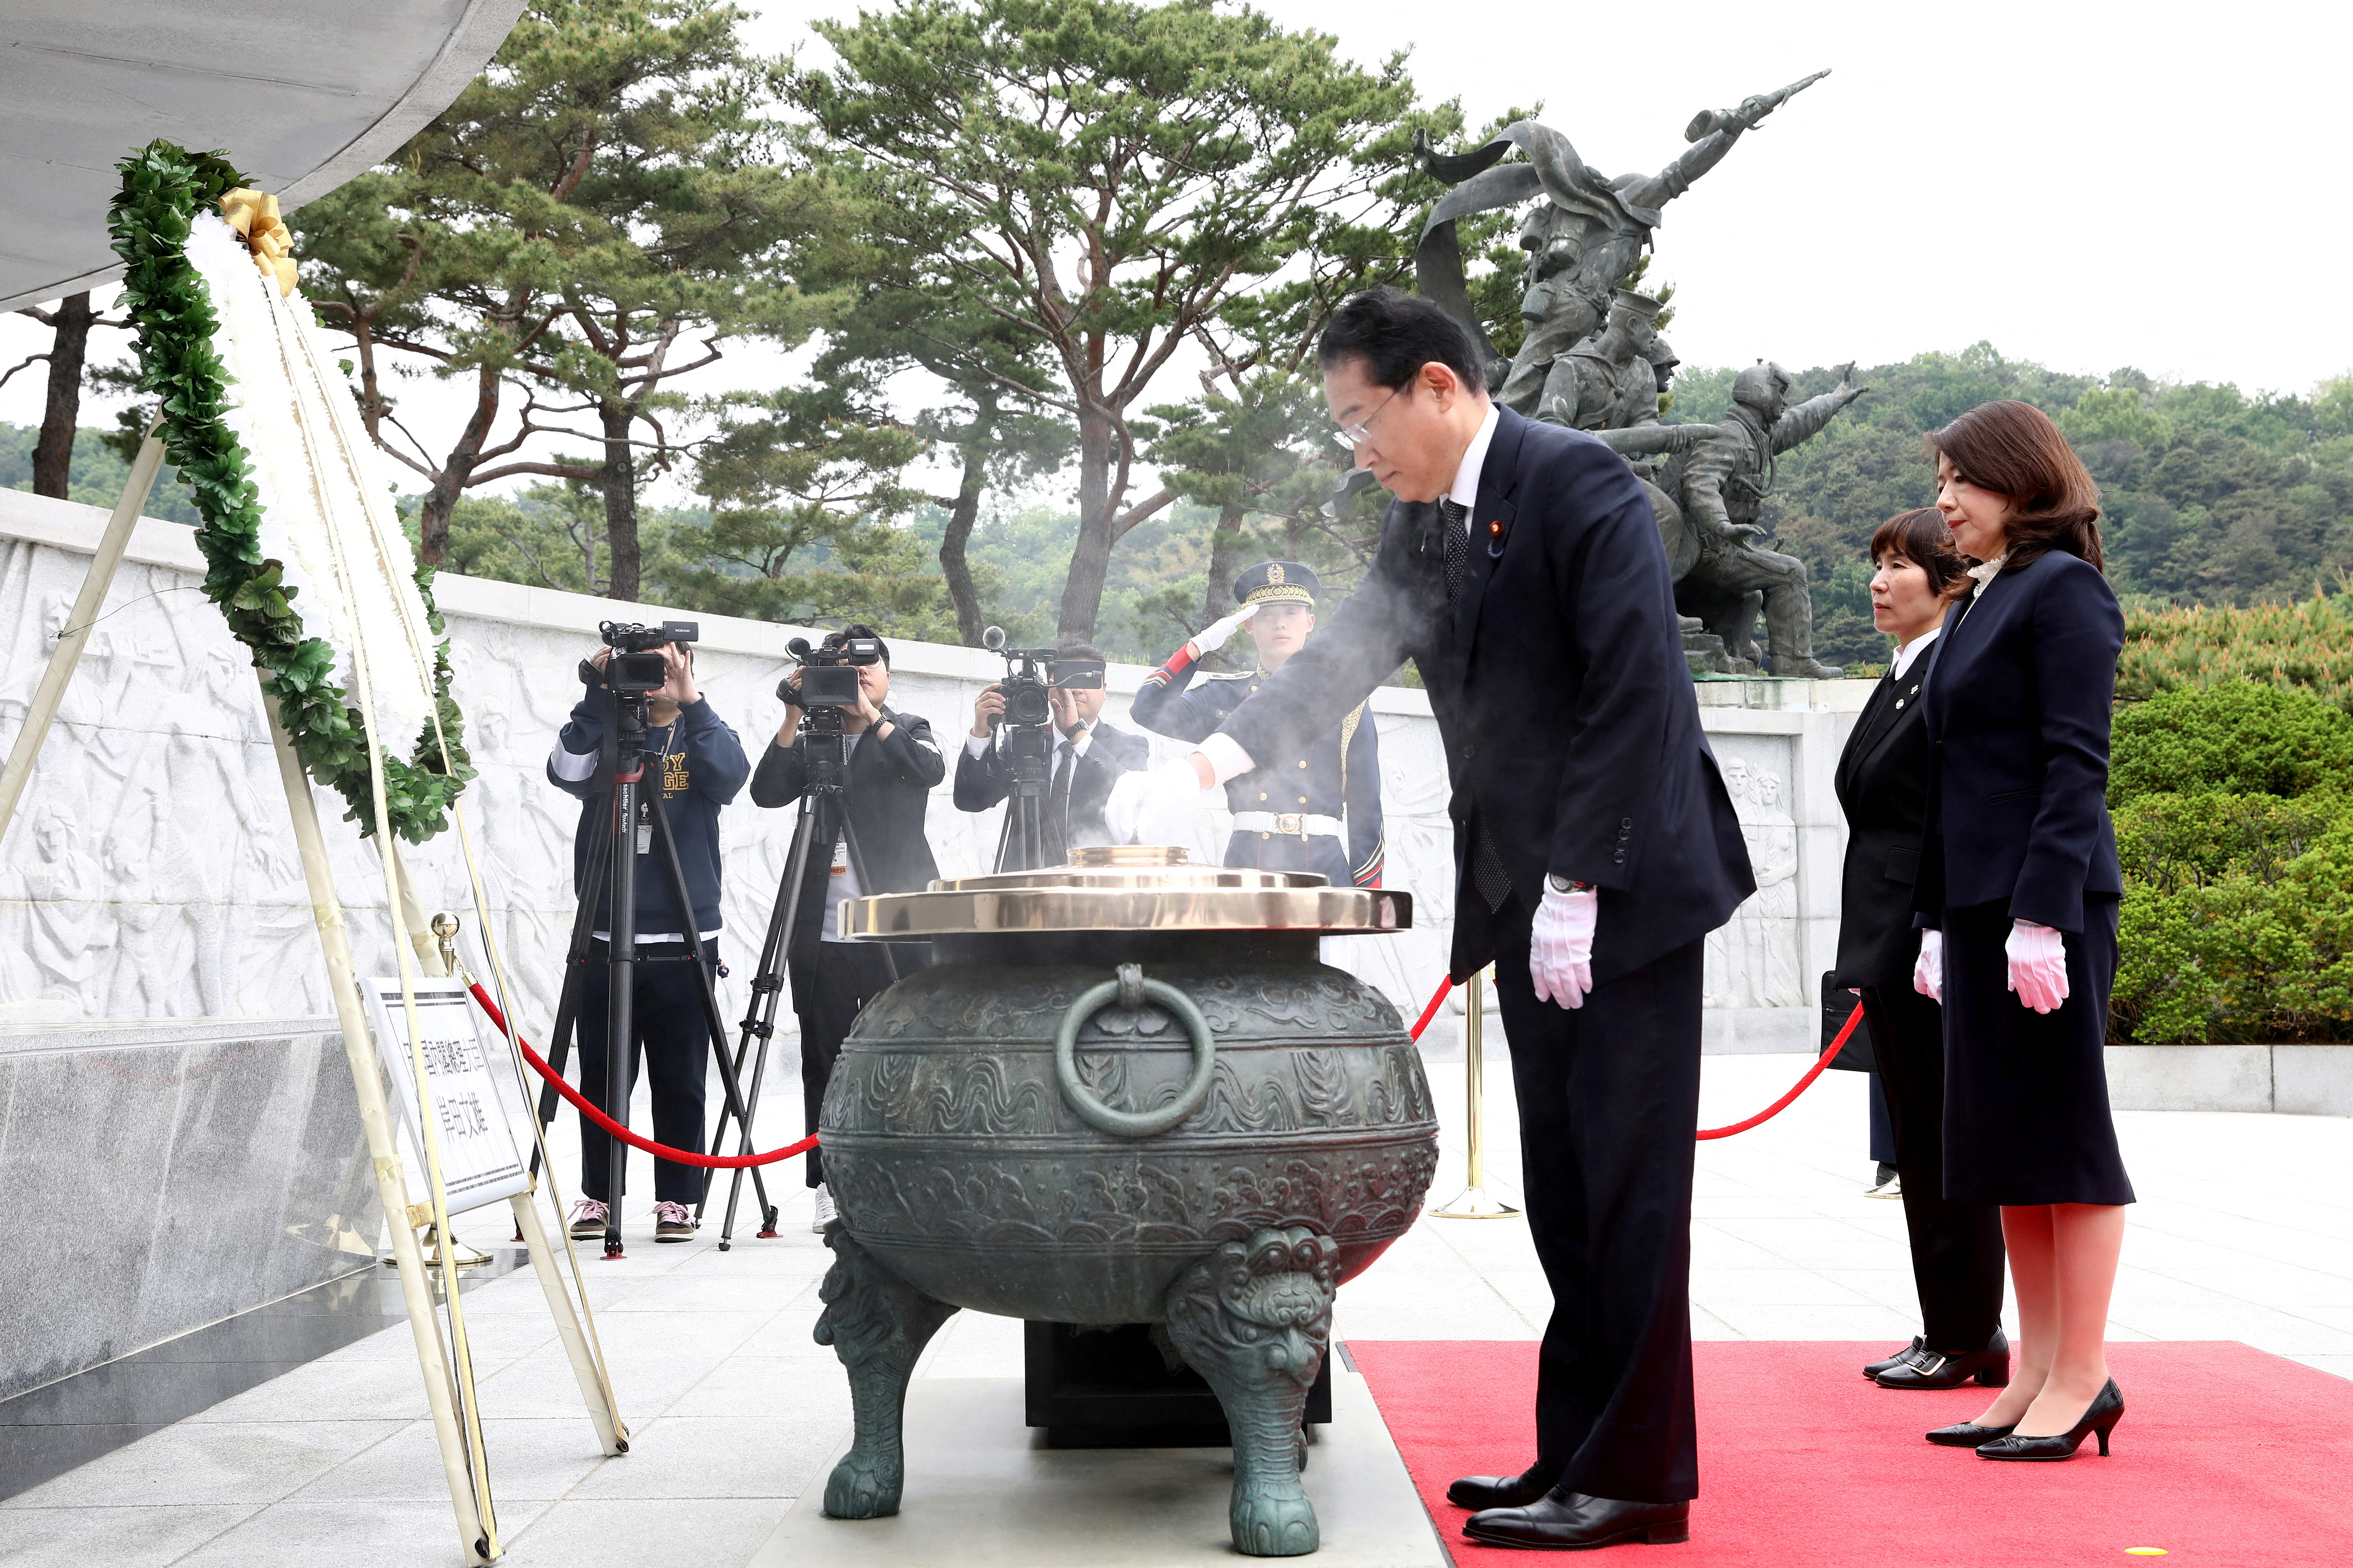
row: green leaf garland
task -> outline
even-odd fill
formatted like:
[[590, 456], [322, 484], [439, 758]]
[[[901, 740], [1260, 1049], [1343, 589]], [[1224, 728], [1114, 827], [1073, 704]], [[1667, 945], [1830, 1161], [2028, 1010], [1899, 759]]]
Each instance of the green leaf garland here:
[[[136, 329], [142, 390], [158, 397], [168, 458], [190, 487], [204, 521], [194, 536], [208, 565], [205, 588], [253, 661], [309, 775], [340, 793], [364, 836], [375, 828], [362, 718], [335, 679], [336, 652], [325, 640], [306, 636], [280, 562], [263, 557], [259, 544], [260, 509], [247, 452], [226, 421], [227, 375], [211, 343], [218, 321], [202, 277], [183, 253], [196, 213], [216, 208], [223, 193], [248, 183], [219, 153], [195, 154], [159, 138], [117, 164], [123, 182], [109, 216], [113, 251], [127, 264], [123, 298]], [[392, 828], [403, 838], [418, 843], [443, 830], [447, 809], [475, 773], [462, 744], [462, 717], [451, 696], [445, 621], [433, 602], [431, 568], [419, 564], [416, 580], [436, 637], [435, 684], [441, 729], [450, 750], [446, 766], [433, 725], [426, 725], [408, 761], [386, 754], [385, 789]]]

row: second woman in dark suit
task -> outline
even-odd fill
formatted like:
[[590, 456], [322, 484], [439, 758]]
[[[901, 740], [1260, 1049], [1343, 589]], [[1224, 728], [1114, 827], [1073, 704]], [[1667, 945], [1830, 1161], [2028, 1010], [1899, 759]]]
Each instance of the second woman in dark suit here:
[[1947, 1073], [1945, 1195], [2000, 1205], [2020, 1326], [2020, 1363], [2011, 1384], [1977, 1420], [1930, 1436], [1995, 1459], [2065, 1459], [2094, 1432], [2104, 1455], [2124, 1404], [2105, 1366], [2105, 1330], [2131, 1191], [2110, 1116], [2104, 1062], [2109, 994], [2116, 970], [2121, 878], [2114, 833], [2105, 804], [2114, 682], [2124, 632], [2120, 609], [2102, 574], [2096, 487], [2049, 417], [2028, 404], [2005, 400], [1979, 406], [1929, 438], [1938, 457], [1939, 503], [1977, 584], [1946, 622], [1923, 698], [1938, 765], [1919, 907], [1941, 939], [1924, 939], [1919, 984], [1946, 1005]]
[[1935, 762], [1919, 698], [1944, 612], [1972, 585], [1943, 518], [1931, 508], [1901, 513], [1882, 525], [1871, 540], [1873, 624], [1897, 640], [1890, 672], [1870, 697], [1842, 752], [1833, 782], [1849, 827], [1842, 881], [1840, 939], [1834, 984], [1859, 991], [1891, 1117], [1923, 1331], [1895, 1355], [1865, 1366], [1863, 1374], [1892, 1389], [1947, 1389], [1972, 1379], [1996, 1388], [2009, 1382], [2010, 1351], [1999, 1327], [2003, 1290], [2003, 1249], [1999, 1210], [1989, 1204], [1954, 1201], [1943, 1192], [1945, 1084], [1943, 1009], [1911, 984], [1923, 935], [1915, 926], [1914, 903]]

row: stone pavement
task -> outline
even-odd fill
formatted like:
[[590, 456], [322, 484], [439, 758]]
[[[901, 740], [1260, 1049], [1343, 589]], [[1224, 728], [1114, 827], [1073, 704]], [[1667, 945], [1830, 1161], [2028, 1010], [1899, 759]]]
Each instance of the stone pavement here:
[[[848, 1436], [848, 1396], [831, 1352], [809, 1340], [827, 1251], [809, 1231], [797, 1170], [787, 1169], [786, 1232], [778, 1240], [655, 1247], [645, 1213], [630, 1214], [627, 1259], [585, 1262], [634, 1452], [602, 1460], [529, 1271], [489, 1282], [464, 1298], [480, 1373], [501, 1528], [516, 1568], [745, 1564]], [[385, 1331], [0, 1504], [0, 1563], [72, 1568], [221, 1563], [328, 1568], [459, 1562], [450, 1513], [406, 1329]], [[2251, 1114], [2126, 1112], [2118, 1123], [2141, 1203], [2133, 1210], [2111, 1332], [2117, 1339], [2232, 1339], [2353, 1378], [2353, 1120]], [[1694, 1331], [1703, 1337], [1904, 1341], [1915, 1330], [1899, 1204], [1866, 1197], [1864, 1079], [1831, 1072], [1785, 1114], [1752, 1132], [1700, 1145], [1693, 1289]], [[1424, 1221], [1340, 1298], [1338, 1335], [1361, 1339], [1525, 1339], [1537, 1335], [1549, 1298], [1518, 1221]], [[1706, 1059], [1703, 1124], [1737, 1121], [1776, 1098], [1803, 1069], [1802, 1058], [1765, 1054]], [[933, 1344], [921, 1376], [1018, 1376], [1018, 1324], [960, 1313]], [[1490, 1184], [1513, 1185], [1517, 1165], [1508, 1072], [1490, 1062]], [[1461, 1187], [1461, 1067], [1431, 1063], [1448, 1144], [1433, 1203]], [[764, 1142], [794, 1124], [798, 1086], [764, 1103]], [[479, 1245], [506, 1240], [502, 1206], [461, 1228]]]

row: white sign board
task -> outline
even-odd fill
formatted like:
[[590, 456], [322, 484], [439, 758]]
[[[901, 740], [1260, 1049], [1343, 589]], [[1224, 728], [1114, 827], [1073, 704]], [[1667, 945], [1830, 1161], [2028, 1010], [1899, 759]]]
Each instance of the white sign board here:
[[[473, 1002], [459, 980], [418, 978], [413, 984], [420, 1047], [426, 1066], [438, 1157], [449, 1211], [455, 1214], [529, 1191], [530, 1176], [519, 1155], [501, 1095], [481, 1043]], [[424, 1142], [417, 1122], [419, 1106], [399, 979], [376, 977], [364, 986], [379, 1054], [390, 1072], [396, 1100], [421, 1160]]]

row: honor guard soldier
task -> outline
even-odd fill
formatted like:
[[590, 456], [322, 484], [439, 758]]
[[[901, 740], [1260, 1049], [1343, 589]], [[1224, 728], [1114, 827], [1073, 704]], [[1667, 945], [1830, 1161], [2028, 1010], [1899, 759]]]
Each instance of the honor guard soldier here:
[[[1366, 706], [1361, 703], [1302, 755], [1237, 776], [1225, 786], [1234, 825], [1224, 864], [1273, 870], [1321, 872], [1335, 886], [1379, 887], [1385, 854], [1377, 733]], [[1206, 628], [1144, 681], [1130, 709], [1134, 722], [1163, 735], [1197, 743], [1217, 731], [1227, 717], [1303, 646], [1314, 625], [1314, 607], [1321, 584], [1313, 569], [1296, 562], [1267, 562], [1243, 572], [1233, 589], [1241, 609]], [[1219, 647], [1244, 624], [1250, 625], [1260, 652], [1256, 669], [1236, 674], [1202, 674], [1197, 660]]]

